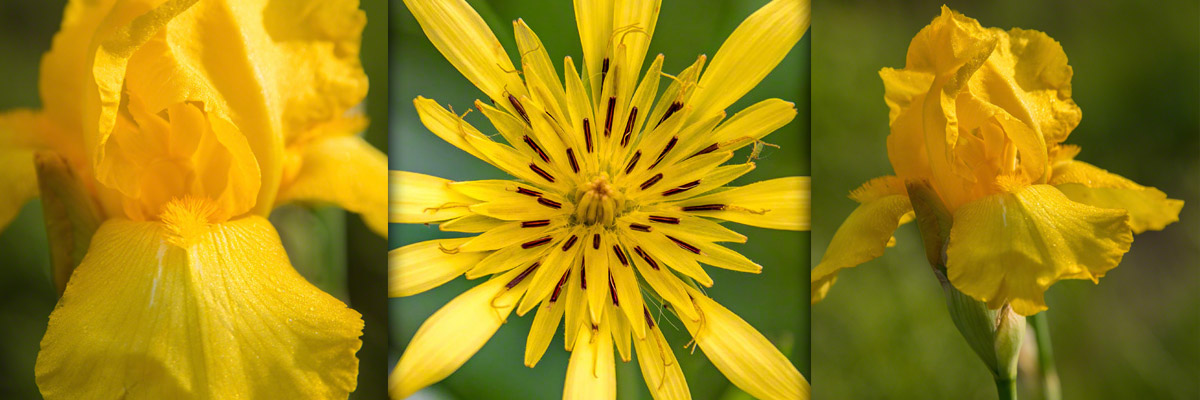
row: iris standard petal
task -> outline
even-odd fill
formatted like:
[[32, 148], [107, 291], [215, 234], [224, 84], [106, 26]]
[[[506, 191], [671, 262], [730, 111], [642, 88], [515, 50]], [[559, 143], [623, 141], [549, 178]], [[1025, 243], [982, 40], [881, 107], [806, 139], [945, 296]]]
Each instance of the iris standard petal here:
[[345, 398], [356, 386], [362, 320], [359, 315], [334, 298], [311, 285], [291, 267], [276, 232], [266, 219], [255, 216], [214, 225], [206, 221], [212, 210], [186, 201], [169, 206], [164, 223], [109, 220], [95, 233], [87, 255], [74, 274], [50, 319], [36, 365], [37, 383], [46, 399], [109, 398]]
[[1014, 311], [1022, 315], [1031, 315], [1046, 309], [1042, 294], [1053, 284], [1061, 279], [1087, 279], [1095, 281], [1118, 264], [1132, 242], [1132, 233], [1125, 210], [1104, 209], [1074, 202], [1050, 185], [1031, 185], [1015, 192], [989, 196], [966, 204], [954, 212], [954, 221], [947, 250], [947, 275], [953, 285], [964, 293], [988, 303], [990, 308], [998, 308], [1005, 302], [1011, 303]]

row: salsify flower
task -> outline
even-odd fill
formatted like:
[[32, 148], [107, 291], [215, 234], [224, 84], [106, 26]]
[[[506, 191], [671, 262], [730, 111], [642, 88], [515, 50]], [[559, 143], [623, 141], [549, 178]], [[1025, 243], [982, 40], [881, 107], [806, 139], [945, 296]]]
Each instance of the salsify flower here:
[[50, 52], [42, 60], [40, 83], [44, 109], [13, 111], [0, 116], [0, 180], [7, 190], [0, 205], [0, 224], [7, 224], [20, 205], [41, 191], [61, 298], [50, 318], [36, 363], [36, 382], [46, 399], [115, 398], [154, 399], [263, 398], [345, 398], [356, 386], [362, 319], [342, 302], [312, 286], [294, 270], [267, 215], [275, 206], [287, 202], [337, 203], [360, 214], [381, 235], [385, 226], [385, 156], [357, 136], [367, 121], [355, 108], [368, 91], [358, 54], [365, 17], [355, 1], [298, 1], [286, 6], [266, 1], [100, 1], [70, 1]]
[[703, 74], [704, 56], [676, 76], [663, 74], [661, 54], [640, 74], [661, 4], [656, 1], [575, 1], [575, 13], [584, 54], [581, 73], [570, 57], [565, 58], [563, 82], [537, 36], [521, 19], [513, 22], [521, 67], [518, 71], [484, 21], [465, 1], [410, 1], [406, 4], [436, 48], [491, 101], [473, 104], [494, 126], [504, 141], [494, 140], [434, 101], [420, 96], [414, 102], [423, 124], [440, 138], [512, 175], [516, 180], [452, 181], [412, 172], [392, 171], [391, 223], [440, 223], [441, 230], [479, 234], [473, 237], [433, 240], [405, 245], [390, 254], [390, 295], [415, 295], [461, 276], [488, 279], [451, 301], [424, 322], [404, 352], [390, 379], [390, 396], [401, 399], [448, 376], [479, 350], [511, 314], [536, 311], [525, 352], [525, 366], [537, 364], [561, 324], [570, 358], [563, 398], [615, 398], [615, 350], [623, 362], [636, 350], [645, 382], [655, 398], [691, 398], [684, 376], [649, 307], [657, 300], [674, 311], [708, 358], [738, 387], [762, 399], [808, 399], [808, 384], [788, 359], [757, 330], [699, 290], [714, 283], [700, 264], [755, 274], [762, 267], [718, 242], [744, 242], [747, 238], [721, 225], [715, 219], [774, 229], [808, 229], [808, 177], [786, 177], [733, 188], [725, 185], [754, 168], [754, 163], [723, 165], [737, 149], [754, 143], [795, 118], [794, 105], [779, 99], [763, 100], [726, 119], [725, 109], [759, 83], [789, 53], [808, 27], [808, 1], [774, 0], [751, 15], [730, 35]]
[[860, 204], [835, 234], [821, 262], [812, 270], [812, 302], [823, 299], [841, 269], [853, 267], [881, 255], [899, 225], [910, 220], [917, 197], [910, 198], [908, 184], [927, 185], [937, 196], [935, 207], [943, 208], [953, 220], [944, 253], [946, 273], [951, 285], [995, 309], [1008, 302], [1019, 315], [1031, 315], [1046, 309], [1044, 291], [1061, 279], [1088, 279], [1095, 282], [1118, 264], [1131, 245], [1133, 233], [1160, 229], [1177, 220], [1183, 202], [1077, 159], [1080, 147], [1062, 143], [1081, 120], [1081, 111], [1071, 98], [1071, 69], [1061, 45], [1040, 31], [984, 29], [979, 22], [943, 7], [941, 15], [916, 35], [909, 47], [905, 70], [882, 69], [892, 134], [887, 139], [888, 155], [896, 174], [872, 180], [850, 194]]

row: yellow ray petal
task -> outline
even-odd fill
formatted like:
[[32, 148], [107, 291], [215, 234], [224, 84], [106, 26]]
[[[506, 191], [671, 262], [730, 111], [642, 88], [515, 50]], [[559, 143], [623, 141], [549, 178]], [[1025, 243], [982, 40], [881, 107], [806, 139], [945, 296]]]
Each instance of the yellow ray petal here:
[[627, 258], [636, 268], [639, 274], [661, 298], [671, 304], [675, 310], [679, 311], [681, 319], [687, 318], [697, 321], [700, 317], [684, 289], [685, 284], [664, 265], [661, 260], [655, 258], [626, 237], [621, 237], [621, 244]]
[[[589, 239], [584, 237], [584, 230], [578, 227], [553, 238], [546, 244], [537, 247], [549, 247], [549, 254], [541, 261], [541, 265], [529, 278], [531, 288], [519, 306], [517, 311], [519, 315], [523, 315], [535, 306], [544, 298], [551, 296], [563, 274], [577, 263], [577, 256], [584, 245]], [[583, 274], [578, 275], [572, 274], [578, 277]]]
[[27, 138], [33, 136], [37, 115], [27, 109], [0, 114], [0, 193], [5, 193], [0, 200], [0, 232], [4, 229], [26, 203], [38, 194], [38, 183], [34, 166], [33, 147]]
[[551, 113], [556, 119], [562, 120], [566, 115], [565, 91], [551, 60], [546, 50], [537, 36], [521, 18], [513, 22], [514, 31], [521, 56], [522, 69], [528, 83], [531, 93], [538, 101], [546, 111]]
[[1083, 162], [1073, 160], [1055, 165], [1050, 183], [1055, 186], [1073, 201], [1101, 208], [1122, 209], [1128, 211], [1130, 218], [1129, 223], [1135, 234], [1150, 230], [1160, 230], [1177, 220], [1184, 201], [1167, 198], [1166, 194], [1156, 188], [1143, 186], [1120, 176]]
[[631, 328], [638, 339], [645, 336], [645, 323], [638, 323], [644, 307], [644, 300], [639, 286], [639, 282], [635, 271], [627, 256], [620, 247], [616, 238], [609, 238], [607, 246], [601, 249], [606, 253], [615, 295], [619, 302], [619, 306], [628, 321], [632, 321]]
[[633, 324], [643, 324], [650, 333], [643, 338], [635, 338], [633, 343], [637, 353], [639, 365], [646, 385], [655, 400], [691, 399], [686, 380], [670, 346], [659, 329], [651, 321], [648, 311], [644, 311], [645, 315], [644, 321], [638, 321]]
[[612, 339], [606, 322], [600, 326], [598, 330], [586, 329], [581, 329], [575, 340], [568, 368], [563, 394], [563, 400], [571, 400], [616, 399], [616, 393], [615, 364]]
[[591, 321], [601, 321], [601, 315], [605, 309], [606, 304], [610, 304], [610, 280], [609, 263], [610, 241], [607, 234], [602, 234], [597, 231], [593, 231], [582, 237], [580, 245], [583, 246], [580, 258], [587, 284], [586, 288]]
[[46, 399], [103, 398], [235, 398], [258, 397], [310, 398], [344, 398], [355, 388], [358, 364], [355, 357], [363, 324], [357, 312], [312, 286], [291, 267], [277, 234], [267, 220], [256, 216], [218, 224], [207, 224], [207, 213], [185, 206], [169, 212], [168, 223], [109, 220], [96, 233], [85, 259], [75, 272], [49, 323], [36, 364], [37, 384]]
[[629, 96], [640, 75], [642, 64], [646, 56], [647, 49], [652, 39], [661, 5], [661, 0], [642, 1], [638, 0], [617, 0], [613, 7], [613, 37], [609, 38], [609, 46], [615, 50], [618, 46], [625, 46], [624, 60], [612, 60], [612, 66], [624, 68], [618, 72], [617, 68], [612, 68], [609, 72], [619, 81], [618, 86], [621, 96]]
[[[811, 285], [810, 302], [815, 303], [824, 298], [830, 288], [836, 282], [838, 270], [856, 266], [880, 256], [889, 245], [894, 231], [905, 221], [904, 216], [912, 212], [912, 207], [903, 186], [889, 185], [877, 179], [869, 182], [854, 192], [856, 199], [862, 203], [846, 219], [835, 233], [820, 262], [811, 272]], [[899, 182], [891, 176], [883, 179]]]
[[1133, 240], [1126, 211], [1103, 209], [1073, 202], [1051, 185], [1032, 185], [1016, 192], [985, 197], [966, 204], [954, 212], [954, 221], [947, 250], [947, 275], [953, 285], [965, 293], [988, 303], [990, 308], [997, 308], [1009, 301], [1016, 313], [1030, 315], [1046, 309], [1042, 294], [1053, 284], [1062, 279], [1089, 279], [1095, 281], [1117, 265]]
[[456, 239], [439, 239], [409, 244], [389, 252], [389, 297], [403, 297], [417, 294], [441, 285], [454, 279], [473, 267], [489, 253], [460, 251], [459, 247], [471, 238], [460, 238]]
[[452, 220], [438, 224], [439, 229], [445, 231], [475, 233], [482, 233], [500, 226], [507, 222], [505, 221], [481, 215], [473, 214], [462, 216]]
[[468, 207], [478, 201], [450, 189], [448, 185], [452, 181], [428, 175], [405, 171], [389, 171], [389, 223], [424, 223], [448, 220], [470, 214]]
[[574, 13], [584, 56], [584, 79], [592, 97], [592, 101], [598, 98], [601, 90], [601, 76], [603, 59], [608, 56], [607, 50], [612, 35], [613, 27], [614, 0], [574, 0]]
[[810, 19], [809, 1], [800, 0], [774, 0], [758, 10], [741, 23], [721, 46], [708, 69], [701, 78], [695, 94], [691, 99], [694, 120], [701, 120], [712, 114], [719, 112], [735, 102], [756, 85], [772, 70], [778, 65], [799, 40], [808, 27]]
[[509, 222], [472, 238], [466, 243], [458, 248], [462, 251], [482, 251], [493, 250], [515, 246], [543, 237], [552, 235], [562, 230], [565, 223], [565, 218], [559, 217], [548, 220], [548, 224], [544, 226], [531, 226], [524, 222]]
[[484, 345], [506, 320], [529, 282], [527, 278], [512, 287], [508, 287], [522, 270], [515, 269], [476, 286], [453, 299], [426, 320], [409, 343], [389, 379], [389, 396], [394, 399], [403, 399], [423, 388], [444, 379], [460, 367]]
[[565, 308], [562, 299], [556, 299], [552, 302], [547, 298], [538, 309], [530, 330], [527, 340], [524, 358], [524, 364], [531, 368], [535, 366], [544, 354], [558, 327], [561, 323]]
[[357, 136], [338, 136], [303, 145], [299, 170], [283, 188], [278, 201], [282, 202], [299, 201], [313, 201], [334, 203], [350, 211], [360, 214], [369, 227], [378, 234], [386, 237], [390, 205], [388, 197], [389, 193], [385, 188], [388, 183], [386, 155]]
[[706, 287], [711, 287], [714, 282], [696, 260], [696, 254], [682, 248], [681, 245], [658, 232], [648, 231], [644, 232], [633, 230], [625, 217], [618, 221], [620, 228], [620, 234], [624, 241], [642, 250], [652, 258], [658, 261], [661, 267], [668, 267], [682, 274], [694, 279], [700, 284]]
[[488, 26], [475, 10], [465, 0], [433, 1], [406, 0], [405, 4], [416, 18], [426, 35], [438, 50], [472, 83], [498, 104], [505, 104], [504, 100], [510, 94], [518, 97], [526, 95], [524, 84], [504, 49]]
[[[809, 177], [787, 177], [767, 180], [674, 203], [683, 210], [697, 216], [716, 218], [748, 225], [774, 229], [791, 230], [809, 230], [810, 182]], [[688, 211], [687, 207], [699, 207], [719, 204], [719, 209]]]
[[792, 363], [764, 336], [735, 314], [696, 290], [689, 287], [687, 289], [703, 318], [699, 321], [682, 320], [697, 344], [718, 369], [734, 384], [751, 395], [763, 400], [808, 399], [810, 395], [809, 384]]
[[713, 143], [718, 144], [720, 149], [726, 151], [735, 150], [761, 139], [769, 134], [791, 122], [797, 114], [794, 103], [789, 102], [778, 99], [766, 99], [738, 112], [723, 122], [712, 132], [711, 139], [706, 141], [693, 141], [693, 146], [685, 150], [683, 154], [692, 154]]

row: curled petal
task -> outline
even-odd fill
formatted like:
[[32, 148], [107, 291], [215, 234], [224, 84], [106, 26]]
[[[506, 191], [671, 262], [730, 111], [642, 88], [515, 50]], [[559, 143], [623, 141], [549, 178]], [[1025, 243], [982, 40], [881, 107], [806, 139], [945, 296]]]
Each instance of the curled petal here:
[[1101, 208], [1120, 209], [1126, 210], [1130, 217], [1129, 223], [1135, 234], [1150, 230], [1161, 230], [1167, 225], [1178, 221], [1178, 215], [1184, 203], [1180, 200], [1167, 198], [1166, 194], [1156, 188], [1143, 186], [1125, 178], [1102, 169], [1083, 162], [1071, 160], [1055, 166], [1052, 178], [1049, 183], [1055, 186], [1073, 201]]
[[1042, 294], [1053, 284], [1061, 279], [1088, 279], [1094, 282], [1118, 264], [1132, 242], [1132, 233], [1125, 210], [1103, 209], [1074, 202], [1050, 185], [1033, 185], [1014, 192], [990, 196], [968, 203], [954, 212], [954, 221], [947, 250], [947, 275], [953, 285], [964, 293], [988, 303], [990, 308], [998, 308], [1005, 302], [1011, 303], [1014, 311], [1022, 315], [1031, 315], [1046, 309]]
[[904, 216], [912, 212], [912, 206], [903, 188], [873, 180], [855, 192], [855, 197], [862, 202], [842, 224], [835, 233], [820, 262], [811, 272], [811, 302], [815, 303], [823, 299], [837, 278], [837, 273], [842, 269], [854, 267], [882, 255], [885, 248], [889, 246], [893, 233], [905, 220]]

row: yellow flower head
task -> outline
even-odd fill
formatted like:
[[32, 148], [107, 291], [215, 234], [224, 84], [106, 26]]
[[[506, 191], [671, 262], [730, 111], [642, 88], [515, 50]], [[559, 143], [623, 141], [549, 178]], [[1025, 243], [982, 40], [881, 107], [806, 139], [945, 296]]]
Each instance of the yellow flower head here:
[[941, 16], [919, 32], [910, 45], [904, 70], [886, 68], [879, 72], [885, 83], [891, 133], [887, 140], [889, 157], [896, 174], [870, 181], [850, 195], [861, 204], [838, 230], [821, 262], [811, 273], [813, 303], [824, 297], [840, 269], [852, 267], [881, 255], [898, 225], [910, 220], [913, 208], [906, 185], [916, 183], [930, 186], [953, 221], [944, 258], [947, 275], [954, 287], [996, 308], [1007, 302], [1023, 316], [1046, 309], [1042, 293], [1060, 279], [1089, 279], [1095, 281], [1117, 265], [1129, 247], [1134, 233], [1161, 228], [1177, 219], [1182, 202], [1103, 170], [1073, 159], [1080, 149], [1063, 143], [1079, 122], [1082, 114], [1071, 98], [1071, 69], [1061, 45], [1040, 31], [985, 29], [977, 21], [943, 7]]
[[790, 176], [733, 188], [724, 185], [755, 168], [753, 163], [724, 165], [733, 151], [753, 143], [795, 118], [794, 105], [779, 99], [764, 100], [725, 120], [725, 109], [754, 87], [780, 62], [808, 28], [808, 1], [774, 0], [750, 16], [731, 35], [702, 74], [705, 56], [677, 75], [663, 75], [661, 54], [639, 76], [659, 11], [658, 1], [575, 1], [575, 13], [583, 50], [582, 74], [568, 56], [563, 64], [564, 81], [533, 31], [521, 19], [513, 22], [521, 67], [518, 71], [486, 24], [465, 1], [409, 1], [405, 3], [439, 51], [492, 101], [475, 101], [475, 107], [487, 117], [505, 141], [494, 140], [432, 100], [420, 97], [414, 101], [422, 122], [437, 136], [519, 179], [457, 182], [405, 171], [392, 172], [392, 223], [439, 223], [442, 230], [480, 234], [474, 237], [417, 242], [392, 251], [390, 295], [415, 295], [465, 274], [469, 278], [492, 277], [456, 298], [424, 322], [408, 346], [391, 378], [390, 394], [401, 399], [449, 375], [480, 349], [514, 310], [520, 315], [537, 309], [526, 347], [525, 364], [532, 367], [540, 360], [562, 320], [570, 358], [563, 398], [615, 398], [614, 348], [624, 362], [636, 349], [645, 381], [656, 398], [691, 398], [683, 374], [642, 293], [649, 293], [678, 315], [700, 348], [732, 382], [756, 397], [767, 399], [808, 398], [808, 385], [792, 364], [754, 328], [698, 290], [714, 283], [700, 264], [755, 274], [762, 267], [718, 242], [744, 242], [747, 238], [712, 220], [716, 219], [775, 229], [808, 229], [808, 179]]
[[367, 121], [352, 108], [366, 96], [367, 82], [357, 56], [365, 18], [355, 1], [306, 1], [285, 5], [264, 1], [183, 0], [71, 1], [50, 52], [43, 59], [40, 87], [45, 110], [0, 114], [0, 181], [18, 189], [0, 205], [0, 224], [6, 224], [21, 205], [43, 187], [52, 246], [87, 252], [60, 272], [71, 277], [49, 323], [36, 364], [37, 384], [46, 398], [344, 398], [355, 388], [362, 322], [357, 313], [305, 281], [290, 265], [274, 227], [265, 218], [275, 206], [290, 201], [333, 202], [363, 214], [374, 230], [384, 232], [385, 156], [357, 137]]

